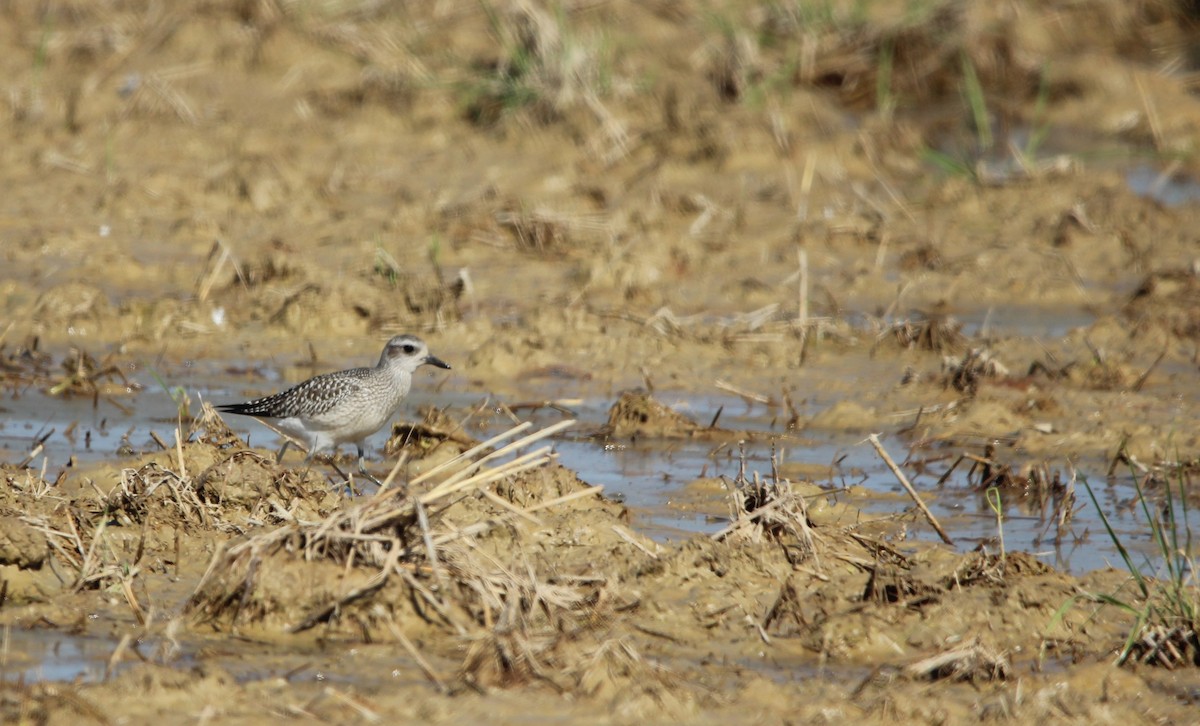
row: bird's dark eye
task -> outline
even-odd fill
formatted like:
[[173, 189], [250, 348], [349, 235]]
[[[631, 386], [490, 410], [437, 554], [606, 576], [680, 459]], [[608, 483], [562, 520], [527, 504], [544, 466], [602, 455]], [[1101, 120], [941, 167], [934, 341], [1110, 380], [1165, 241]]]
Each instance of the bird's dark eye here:
[[412, 344], [406, 344], [401, 347], [402, 352], [407, 355], [413, 355], [416, 351], [416, 347]]

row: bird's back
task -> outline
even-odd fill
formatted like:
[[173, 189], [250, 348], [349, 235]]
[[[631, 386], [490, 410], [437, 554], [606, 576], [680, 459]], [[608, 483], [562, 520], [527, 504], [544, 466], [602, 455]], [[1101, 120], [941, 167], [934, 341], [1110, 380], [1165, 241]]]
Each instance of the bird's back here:
[[378, 376], [377, 370], [369, 368], [357, 368], [317, 376], [282, 392], [242, 403], [221, 405], [216, 408], [222, 412], [266, 418], [298, 418], [308, 420], [318, 420], [336, 411], [340, 405], [348, 403], [372, 383], [372, 379]]

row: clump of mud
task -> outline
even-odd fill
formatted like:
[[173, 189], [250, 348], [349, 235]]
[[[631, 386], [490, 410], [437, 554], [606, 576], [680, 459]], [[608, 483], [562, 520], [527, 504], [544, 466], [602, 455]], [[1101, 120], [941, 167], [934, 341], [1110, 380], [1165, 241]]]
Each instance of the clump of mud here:
[[55, 361], [53, 356], [39, 349], [39, 340], [35, 337], [10, 351], [0, 344], [0, 386], [4, 386], [14, 393], [32, 386], [39, 388], [49, 395], [91, 397], [95, 403], [102, 396], [106, 397], [127, 395], [141, 389], [141, 384], [128, 379], [116, 363], [117, 357], [111, 354], [99, 359], [81, 348], [72, 348], [62, 360]]
[[739, 431], [722, 428], [717, 425], [723, 409], [717, 409], [707, 427], [676, 411], [645, 391], [637, 390], [623, 392], [615, 403], [610, 407], [606, 423], [596, 435], [605, 438], [624, 438], [730, 440], [748, 440], [765, 438], [762, 432]]
[[[630, 531], [627, 511], [553, 461], [546, 446], [522, 455], [545, 431], [505, 447], [503, 436], [431, 467], [407, 482], [387, 481], [378, 491], [352, 498], [323, 478], [300, 478], [247, 449], [206, 413], [187, 440], [74, 491], [70, 509], [52, 506], [45, 482], [10, 471], [6, 501], [42, 513], [0, 516], [7, 565], [0, 566], [10, 603], [21, 602], [27, 617], [66, 620], [62, 596], [95, 597], [117, 593], [109, 608], [123, 608], [163, 644], [160, 666], [147, 664], [120, 676], [124, 687], [163, 676], [185, 692], [222, 675], [211, 666], [191, 675], [168, 666], [182, 641], [219, 634], [295, 648], [385, 645], [406, 653], [435, 692], [459, 701], [499, 689], [588, 700], [632, 717], [679, 719], [724, 706], [709, 684], [730, 678], [773, 699], [783, 697], [757, 675], [733, 672], [713, 662], [755, 662], [767, 647], [781, 668], [816, 663], [875, 672], [845, 702], [867, 713], [900, 696], [882, 683], [932, 684], [1001, 694], [1012, 679], [1038, 679], [1030, 654], [1059, 661], [1093, 661], [1121, 641], [1127, 625], [1114, 609], [1063, 608], [1083, 587], [1092, 592], [1116, 591], [1122, 578], [1103, 572], [1081, 583], [1019, 553], [982, 552], [965, 555], [910, 545], [896, 535], [896, 522], [871, 519], [816, 485], [744, 469], [728, 485], [728, 522], [714, 534], [665, 545]], [[191, 590], [181, 616], [157, 626], [155, 612], [178, 579]], [[71, 572], [54, 590], [18, 589], [17, 572]], [[29, 708], [43, 707], [45, 694], [31, 689], [18, 695]], [[437, 446], [454, 439], [431, 416]], [[82, 703], [98, 697], [85, 687]]]
[[246, 448], [208, 405], [172, 449], [148, 456], [127, 467], [100, 466], [83, 474], [46, 483], [28, 470], [4, 470], [7, 485], [0, 496], [0, 521], [4, 522], [7, 597], [18, 602], [46, 602], [55, 594], [118, 587], [139, 618], [145, 615], [130, 584], [144, 567], [161, 568], [167, 561], [178, 569], [181, 559], [204, 547], [204, 537], [225, 536], [284, 522], [322, 517], [340, 505], [340, 496], [321, 478], [305, 472], [280, 469], [257, 452]]
[[18, 518], [11, 516], [0, 517], [0, 565], [14, 566], [21, 570], [39, 570], [50, 554], [49, 540], [43, 532]]
[[966, 338], [962, 332], [962, 324], [949, 316], [930, 315], [913, 320], [906, 320], [895, 323], [889, 331], [893, 340], [902, 348], [916, 348], [927, 351], [951, 353], [960, 352], [966, 345]]
[[1155, 272], [1145, 277], [1130, 299], [1124, 313], [1138, 325], [1154, 323], [1161, 325], [1175, 335], [1187, 339], [1200, 339], [1200, 268], [1200, 262], [1194, 262], [1190, 269], [1176, 268]]
[[[426, 672], [439, 686], [502, 687], [540, 682], [564, 693], [660, 699], [672, 689], [669, 672], [643, 660], [617, 627], [616, 611], [631, 604], [617, 581], [592, 570], [594, 552], [605, 550], [610, 558], [626, 559], [649, 546], [623, 530], [623, 507], [598, 500], [599, 488], [586, 485], [562, 467], [546, 465], [545, 453], [491, 469], [478, 470], [491, 449], [476, 446], [469, 455], [445, 461], [405, 487], [384, 488], [319, 521], [298, 521], [234, 545], [214, 559], [185, 609], [190, 620], [219, 630], [303, 632], [318, 628], [324, 637], [397, 642], [421, 659], [412, 641], [435, 642], [427, 655], [445, 659], [461, 651], [461, 661], [453, 673]], [[582, 557], [564, 556], [558, 548], [569, 546]]]
[[351, 279], [331, 278], [321, 265], [308, 262], [289, 245], [275, 239], [259, 256], [239, 262], [229, 254], [227, 246], [216, 244], [210, 252], [201, 281], [200, 300], [210, 307], [220, 309], [222, 323], [239, 325], [265, 323], [303, 333], [310, 330], [314, 316], [330, 323], [342, 322], [348, 329], [363, 325], [375, 330], [403, 330], [432, 323], [440, 324], [461, 319], [460, 302], [469, 285], [469, 277], [444, 272], [435, 264], [419, 271], [402, 266], [381, 247], [371, 265], [364, 261]]
[[421, 421], [417, 423], [404, 422], [393, 424], [390, 435], [384, 447], [384, 453], [389, 456], [404, 454], [412, 460], [420, 460], [426, 465], [435, 465], [454, 458], [476, 446], [480, 443], [466, 432], [461, 423], [451, 418], [445, 411], [434, 408], [424, 408], [418, 412], [421, 416]]
[[658, 401], [649, 394], [641, 391], [624, 392], [610, 409], [606, 426], [606, 431], [609, 435], [621, 437], [637, 436], [661, 437], [689, 437], [701, 430], [701, 426], [695, 422]]

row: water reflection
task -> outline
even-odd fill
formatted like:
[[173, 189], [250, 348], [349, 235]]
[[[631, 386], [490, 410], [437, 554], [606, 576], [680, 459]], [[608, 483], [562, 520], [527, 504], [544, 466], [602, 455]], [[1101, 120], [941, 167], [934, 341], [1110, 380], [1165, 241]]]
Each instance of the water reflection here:
[[[574, 434], [554, 441], [562, 462], [590, 484], [604, 485], [606, 496], [622, 500], [631, 509], [634, 525], [662, 542], [718, 531], [728, 520], [727, 494], [744, 462], [747, 471], [770, 476], [773, 455], [784, 476], [811, 479], [837, 496], [848, 484], [857, 487], [853, 503], [872, 515], [906, 516], [908, 536], [919, 541], [938, 541], [935, 532], [916, 515], [907, 514], [913, 503], [860, 434], [806, 431], [803, 437], [780, 430], [780, 417], [766, 405], [748, 404], [735, 396], [674, 396], [670, 405], [705, 423], [720, 409], [722, 427], [761, 433], [749, 442], [696, 440], [606, 440], [579, 435], [604, 424], [610, 399], [575, 400], [570, 411], [580, 419]], [[44, 463], [50, 480], [75, 457], [79, 462], [109, 460], [126, 448], [143, 453], [159, 449], [155, 439], [173, 443], [175, 404], [166, 393], [152, 388], [142, 391], [129, 414], [68, 400], [46, 405], [36, 393], [5, 403], [9, 413], [0, 432], [0, 455], [13, 464], [23, 461], [37, 440], [44, 441], [38, 457], [29, 464], [39, 472]], [[1034, 553], [1050, 564], [1077, 574], [1121, 562], [1083, 488], [1077, 485], [1069, 523], [1058, 525], [1054, 498], [1016, 490], [1001, 491], [1005, 547]], [[996, 552], [999, 542], [995, 512], [965, 465], [944, 476], [954, 457], [971, 452], [966, 445], [937, 452], [917, 452], [904, 468], [934, 514], [950, 532], [960, 551], [983, 547]], [[1154, 547], [1129, 477], [1108, 481], [1101, 462], [1079, 464], [1079, 474], [1094, 484], [1100, 502], [1125, 544], [1152, 559]], [[496, 433], [512, 425], [498, 400], [481, 407], [479, 395], [463, 392], [416, 392], [404, 415], [410, 417], [419, 405], [433, 403], [460, 411], [490, 411], [473, 415], [474, 436]], [[188, 387], [198, 397], [216, 401], [243, 395], [240, 386], [218, 377]], [[273, 434], [247, 424], [238, 429], [256, 446], [274, 446]], [[904, 460], [910, 443], [893, 435], [882, 440], [896, 460]], [[528, 414], [537, 424], [546, 425], [565, 417], [563, 411], [540, 409]], [[690, 485], [702, 478], [716, 481], [716, 485], [697, 488]], [[1187, 512], [1194, 526], [1200, 525], [1193, 508]], [[383, 442], [380, 434], [371, 441], [377, 452]]]

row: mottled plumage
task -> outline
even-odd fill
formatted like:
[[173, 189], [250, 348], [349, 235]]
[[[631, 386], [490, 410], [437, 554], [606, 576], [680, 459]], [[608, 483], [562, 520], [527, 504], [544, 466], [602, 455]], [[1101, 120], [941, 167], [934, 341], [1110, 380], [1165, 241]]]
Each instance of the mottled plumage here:
[[285, 391], [243, 403], [218, 406], [221, 412], [270, 418], [304, 417], [311, 418], [327, 413], [344, 400], [361, 390], [375, 371], [370, 368], [356, 368], [343, 371], [318, 375]]
[[243, 403], [221, 405], [216, 408], [221, 412], [253, 416], [287, 438], [277, 457], [281, 460], [289, 442], [294, 441], [307, 449], [309, 462], [315, 452], [353, 442], [357, 447], [360, 472], [369, 477], [365, 469], [363, 443], [366, 438], [379, 430], [389, 421], [411, 388], [412, 374], [424, 363], [449, 370], [449, 365], [429, 353], [425, 344], [414, 336], [401, 334], [388, 341], [375, 368], [358, 368], [319, 375], [282, 392]]

